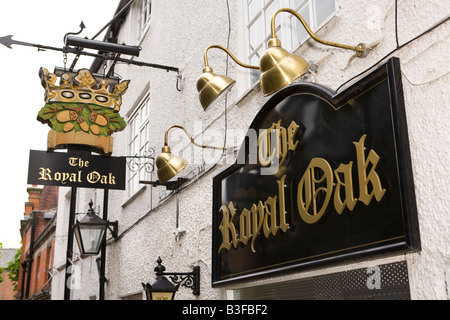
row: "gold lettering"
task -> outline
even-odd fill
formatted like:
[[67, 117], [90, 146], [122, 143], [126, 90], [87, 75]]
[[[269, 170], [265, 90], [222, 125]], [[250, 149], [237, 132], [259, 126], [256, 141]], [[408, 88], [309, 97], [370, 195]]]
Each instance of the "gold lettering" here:
[[239, 241], [242, 242], [244, 246], [248, 243], [252, 236], [251, 212], [247, 209], [243, 209], [242, 213], [241, 213], [239, 221], [240, 233]]
[[[375, 151], [371, 149], [368, 154], [367, 159], [365, 159], [364, 148], [364, 143], [367, 135], [363, 135], [359, 141], [360, 142], [353, 142], [356, 148], [357, 164], [358, 174], [359, 188], [360, 192], [358, 200], [368, 205], [373, 197], [379, 202], [382, 198], [386, 191], [386, 190], [382, 188], [380, 179], [378, 175], [375, 170], [380, 158]], [[366, 175], [366, 171], [370, 163], [372, 165], [369, 174]], [[372, 185], [372, 190], [369, 195], [368, 187], [369, 183]]]
[[[334, 171], [337, 183], [336, 184], [334, 196], [334, 206], [337, 212], [341, 214], [346, 206], [352, 211], [357, 203], [357, 199], [353, 195], [352, 169], [353, 162], [351, 160], [347, 165], [342, 164]], [[344, 187], [345, 193], [345, 197], [343, 202], [341, 196], [341, 187]], [[344, 181], [341, 180], [340, 173], [344, 176]]]
[[260, 200], [257, 207], [254, 203], [251, 208], [252, 218], [252, 237], [251, 248], [253, 252], [256, 252], [254, 248], [254, 244], [256, 240], [263, 225], [264, 219], [264, 207], [261, 201]]
[[[297, 200], [297, 205], [300, 216], [306, 223], [310, 224], [317, 223], [325, 212], [332, 194], [333, 180], [333, 172], [328, 162], [321, 158], [313, 158], [310, 163], [298, 185]], [[325, 198], [323, 199], [321, 208], [318, 211], [318, 203], [323, 197], [319, 197], [319, 193], [325, 193]], [[316, 178], [316, 171], [321, 170], [323, 173], [320, 178]], [[309, 214], [310, 206], [312, 212]], [[325, 182], [326, 186], [323, 185]]]
[[264, 202], [265, 208], [265, 214], [264, 218], [263, 231], [266, 238], [268, 238], [269, 236], [271, 232], [274, 237], [277, 233], [279, 228], [277, 225], [276, 216], [277, 215], [276, 210], [276, 202], [277, 198], [276, 196], [274, 197], [268, 197], [266, 201]]
[[[313, 158], [306, 169], [298, 184], [297, 195], [297, 206], [300, 217], [307, 224], [317, 223], [325, 214], [334, 191], [333, 201], [336, 212], [341, 215], [346, 207], [352, 212], [359, 200], [368, 206], [374, 196], [379, 203], [387, 190], [382, 188], [380, 179], [375, 170], [380, 158], [374, 150], [369, 151], [366, 158], [363, 146], [367, 135], [363, 135], [359, 141], [354, 143], [356, 151], [357, 168], [359, 189], [359, 198], [354, 198], [353, 167], [353, 161], [340, 165], [333, 171], [329, 163], [324, 158]], [[286, 222], [285, 185], [286, 174], [277, 182], [278, 188], [278, 195], [270, 196], [264, 201], [252, 204], [251, 209], [243, 209], [238, 219], [232, 201], [228, 206], [222, 206], [218, 212], [222, 212], [223, 218], [219, 226], [223, 241], [219, 248], [219, 252], [223, 249], [230, 250], [232, 246], [237, 249], [239, 242], [246, 246], [251, 241], [251, 250], [255, 252], [255, 243], [262, 230], [265, 237], [276, 236], [280, 230], [286, 233], [290, 225]], [[283, 131], [279, 122], [269, 129], [263, 131], [259, 138], [260, 155], [263, 161], [268, 161], [276, 156], [284, 160], [284, 155], [290, 150], [295, 150], [299, 142], [294, 138], [299, 128], [293, 121], [288, 129]], [[269, 130], [277, 129], [281, 137], [276, 148], [271, 149], [270, 135]], [[239, 234], [236, 233], [234, 222], [239, 219]], [[51, 180], [50, 173], [41, 168], [41, 175], [47, 174]]]
[[51, 172], [51, 170], [47, 168], [40, 167], [40, 178], [39, 176], [38, 180], [47, 180], [52, 181]]
[[72, 166], [77, 166], [77, 160], [78, 158], [71, 157], [67, 160], [69, 161], [69, 165]]
[[101, 176], [98, 172], [94, 171], [90, 173], [87, 176], [87, 181], [92, 184], [94, 184], [98, 182], [101, 178]]
[[69, 181], [72, 182], [81, 182], [81, 181], [78, 177], [81, 173], [81, 171], [78, 171], [78, 175], [77, 173], [71, 173], [70, 176]]
[[[258, 204], [252, 204], [251, 209], [243, 209], [239, 217], [239, 236], [236, 232], [236, 227], [234, 223], [236, 213], [233, 202], [229, 202], [228, 207], [224, 205], [218, 211], [222, 213], [222, 220], [219, 226], [222, 236], [222, 243], [219, 248], [219, 253], [221, 249], [230, 250], [232, 245], [236, 249], [240, 241], [245, 246], [251, 241], [251, 250], [256, 253], [254, 245], [261, 229], [267, 239], [271, 234], [274, 236], [281, 230], [286, 233], [290, 225], [286, 223], [285, 198], [284, 183], [286, 176], [283, 176], [282, 179], [277, 181], [278, 187], [278, 196], [268, 197], [265, 202], [259, 201]], [[277, 204], [279, 208], [279, 213], [277, 213]]]
[[89, 165], [89, 161], [86, 161], [80, 158], [71, 157], [67, 160], [69, 161], [69, 165], [74, 167], [77, 166], [80, 168], [84, 167], [88, 167]]
[[280, 119], [276, 125], [275, 130], [275, 131], [277, 146], [277, 151], [278, 149], [277, 156], [278, 160], [279, 158], [279, 165], [283, 164], [286, 158], [288, 150], [288, 146], [287, 135], [286, 129], [283, 127], [281, 127], [281, 121]]
[[[218, 250], [220, 254], [221, 248], [227, 249], [225, 250], [230, 250], [232, 244], [236, 249], [239, 242], [236, 233], [236, 229], [232, 221], [235, 214], [236, 213], [232, 202], [231, 201], [227, 207], [223, 205], [219, 210], [219, 212], [222, 212], [223, 217], [221, 222], [219, 226], [219, 230], [221, 231], [223, 240]], [[229, 215], [231, 210], [231, 216]], [[231, 239], [229, 238], [231, 233]]]
[[115, 180], [115, 176], [112, 175], [112, 173], [109, 173], [109, 177], [108, 182], [110, 185], [114, 185], [116, 184]]
[[297, 147], [299, 143], [298, 139], [294, 144], [294, 139], [298, 131], [299, 127], [300, 126], [296, 124], [295, 121], [292, 121], [288, 128], [288, 149], [292, 151], [294, 151]]
[[66, 184], [67, 179], [69, 179], [70, 175], [69, 173], [63, 172], [62, 174], [62, 178], [61, 182], [62, 184]]
[[[279, 214], [277, 214], [277, 196], [272, 197], [268, 197], [264, 204], [265, 204], [265, 211], [263, 229], [264, 234], [267, 239], [271, 232], [274, 237], [280, 229], [284, 232], [288, 231], [289, 226], [286, 222], [285, 199], [284, 186], [284, 182], [286, 178], [286, 175], [284, 175], [281, 180], [277, 180], [278, 188], [278, 199]], [[279, 223], [278, 225], [277, 218], [279, 216]]]
[[265, 129], [260, 132], [258, 139], [258, 146], [259, 144], [258, 153], [258, 158], [261, 166], [265, 167], [270, 165], [276, 155], [277, 151], [276, 146], [274, 146], [273, 150], [271, 147], [272, 142], [271, 139], [271, 131], [274, 129], [275, 125], [274, 123], [269, 129]]
[[299, 142], [294, 139], [298, 131], [299, 127], [293, 120], [287, 129], [281, 126], [281, 119], [277, 123], [273, 123], [270, 128], [262, 130], [258, 137], [258, 159], [261, 166], [269, 166], [276, 157], [279, 161], [279, 165], [283, 164], [287, 156], [287, 152], [290, 150], [294, 151], [297, 147]]
[[[102, 184], [107, 184], [112, 185], [116, 184], [115, 180], [115, 176], [110, 173], [107, 175], [102, 175], [96, 171], [93, 171], [87, 175], [87, 181], [92, 184], [98, 183], [99, 182]], [[81, 173], [79, 170], [79, 174]]]
[[279, 206], [280, 223], [279, 228], [284, 232], [288, 231], [289, 225], [290, 224], [286, 223], [286, 219], [285, 198], [284, 184], [286, 177], [286, 175], [284, 175], [281, 180], [277, 180], [278, 187], [279, 201], [278, 200]]

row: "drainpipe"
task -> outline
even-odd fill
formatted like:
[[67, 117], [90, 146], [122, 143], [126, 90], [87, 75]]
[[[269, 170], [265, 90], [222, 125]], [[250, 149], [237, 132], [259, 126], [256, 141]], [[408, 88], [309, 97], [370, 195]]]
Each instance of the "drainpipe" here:
[[34, 251], [34, 245], [35, 231], [37, 224], [37, 218], [35, 217], [35, 213], [33, 210], [30, 214], [31, 220], [31, 228], [30, 245], [30, 249], [29, 254], [27, 260], [27, 278], [26, 282], [25, 299], [28, 299], [29, 295], [30, 285], [31, 279], [32, 267]]
[[27, 274], [28, 257], [21, 263], [21, 264], [23, 272], [22, 273], [21, 289], [20, 292], [19, 300], [23, 300], [24, 296], [25, 280], [26, 272]]

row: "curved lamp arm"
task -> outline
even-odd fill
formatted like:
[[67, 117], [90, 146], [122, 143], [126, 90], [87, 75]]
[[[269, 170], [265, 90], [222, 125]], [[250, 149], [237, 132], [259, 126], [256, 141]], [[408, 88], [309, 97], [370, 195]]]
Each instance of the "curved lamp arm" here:
[[341, 48], [355, 51], [358, 57], [363, 57], [365, 54], [365, 45], [362, 43], [360, 43], [356, 46], [351, 46], [332, 42], [324, 40], [316, 36], [309, 27], [307, 23], [299, 13], [289, 8], [282, 8], [277, 10], [272, 17], [271, 24], [271, 28], [272, 38], [277, 38], [275, 30], [275, 19], [277, 14], [281, 12], [288, 12], [292, 14], [298, 18], [310, 36], [316, 41], [325, 45], [327, 45]]
[[205, 49], [204, 56], [205, 67], [209, 67], [207, 56], [207, 54], [208, 50], [212, 48], [216, 48], [220, 49], [224, 51], [239, 65], [245, 68], [257, 69], [259, 70], [260, 69], [259, 66], [254, 66], [245, 64], [241, 62], [227, 49], [222, 46], [218, 45], [211, 45]]
[[202, 148], [206, 148], [224, 150], [228, 150], [226, 149], [228, 148], [203, 145], [196, 143], [192, 136], [191, 136], [185, 128], [179, 125], [174, 125], [167, 129], [165, 133], [165, 137], [164, 146], [168, 146], [168, 134], [171, 129], [176, 128], [182, 129], [186, 134], [189, 138], [192, 143], [197, 146]]

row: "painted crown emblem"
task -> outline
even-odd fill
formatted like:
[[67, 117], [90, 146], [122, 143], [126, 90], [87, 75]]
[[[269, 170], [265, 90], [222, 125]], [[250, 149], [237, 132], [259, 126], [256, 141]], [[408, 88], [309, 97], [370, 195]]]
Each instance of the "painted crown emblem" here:
[[116, 84], [109, 91], [107, 79], [102, 79], [98, 82], [87, 69], [82, 69], [73, 77], [66, 73], [61, 76], [60, 85], [56, 84], [58, 77], [42, 67], [39, 73], [42, 85], [45, 90], [45, 100], [46, 104], [40, 111], [37, 118], [40, 122], [48, 124], [52, 129], [49, 133], [48, 140], [48, 149], [52, 150], [62, 148], [66, 148], [71, 145], [77, 145], [108, 155], [112, 154], [112, 133], [123, 130], [126, 126], [124, 119], [118, 114], [122, 101], [122, 96], [128, 88], [129, 80]]
[[57, 75], [50, 73], [46, 68], [41, 68], [39, 74], [42, 84], [46, 91], [45, 97], [46, 103], [59, 102], [71, 102], [90, 103], [99, 105], [114, 109], [114, 111], [119, 111], [122, 101], [122, 96], [128, 88], [129, 80], [116, 84], [110, 93], [108, 89], [108, 80], [102, 79], [99, 84], [88, 69], [83, 69], [79, 70], [76, 76], [72, 78], [67, 72], [61, 76], [61, 85], [56, 85]]

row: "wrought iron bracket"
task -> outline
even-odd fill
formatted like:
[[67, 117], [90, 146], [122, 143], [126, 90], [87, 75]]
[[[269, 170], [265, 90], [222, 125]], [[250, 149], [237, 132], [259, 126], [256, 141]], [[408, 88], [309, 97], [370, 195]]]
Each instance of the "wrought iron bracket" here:
[[110, 231], [111, 232], [111, 236], [115, 239], [117, 239], [118, 235], [118, 222], [117, 220], [112, 222], [108, 221], [107, 222], [107, 227]]
[[192, 272], [165, 272], [165, 267], [161, 263], [163, 262], [159, 256], [157, 261], [158, 265], [154, 270], [157, 276], [168, 276], [171, 280], [171, 281], [179, 286], [184, 286], [184, 287], [192, 289], [193, 294], [197, 296], [200, 295], [200, 266], [194, 266]]
[[130, 171], [135, 172], [139, 171], [140, 169], [144, 167], [146, 172], [151, 174], [154, 170], [155, 155], [155, 151], [153, 148], [149, 148], [148, 150], [143, 152], [143, 155], [139, 156], [123, 156], [128, 159], [127, 160], [127, 165]]
[[157, 64], [138, 61], [129, 59], [125, 59], [118, 57], [114, 55], [110, 56], [109, 54], [103, 55], [80, 51], [78, 48], [74, 48], [67, 46], [61, 48], [44, 45], [25, 42], [21, 41], [17, 41], [12, 39], [13, 35], [7, 35], [9, 36], [0, 37], [0, 44], [2, 44], [8, 48], [12, 49], [12, 45], [19, 45], [24, 46], [35, 47], [41, 50], [47, 50], [60, 51], [64, 53], [69, 53], [79, 55], [87, 56], [101, 59], [106, 60], [112, 60], [126, 63], [142, 67], [148, 67], [162, 69], [168, 71], [176, 72], [178, 76], [181, 73], [179, 68], [175, 67]]

